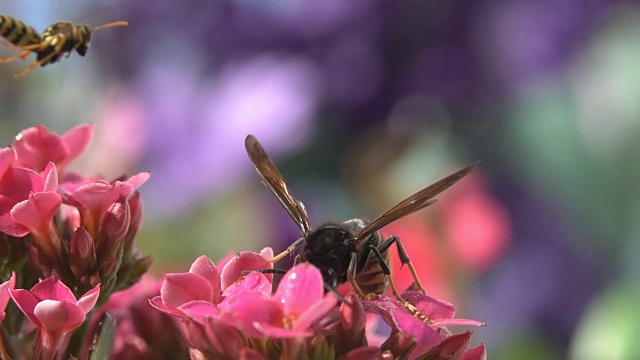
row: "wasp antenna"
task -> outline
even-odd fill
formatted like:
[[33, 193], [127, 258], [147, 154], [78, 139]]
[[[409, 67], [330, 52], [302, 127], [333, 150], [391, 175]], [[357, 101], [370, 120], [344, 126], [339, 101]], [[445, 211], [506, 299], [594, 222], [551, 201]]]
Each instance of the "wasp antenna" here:
[[94, 32], [103, 29], [112, 27], [123, 26], [128, 26], [128, 22], [126, 21], [117, 21], [109, 23], [99, 26], [95, 27], [90, 31]]

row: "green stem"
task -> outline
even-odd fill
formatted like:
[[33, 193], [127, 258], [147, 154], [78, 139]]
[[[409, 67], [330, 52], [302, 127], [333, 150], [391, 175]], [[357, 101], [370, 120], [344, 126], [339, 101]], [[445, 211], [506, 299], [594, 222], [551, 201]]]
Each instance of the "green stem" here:
[[87, 316], [83, 324], [73, 332], [72, 336], [67, 347], [65, 355], [62, 359], [69, 359], [71, 355], [77, 358], [80, 351], [84, 342], [85, 337], [88, 330], [89, 325], [93, 312], [87, 314]]

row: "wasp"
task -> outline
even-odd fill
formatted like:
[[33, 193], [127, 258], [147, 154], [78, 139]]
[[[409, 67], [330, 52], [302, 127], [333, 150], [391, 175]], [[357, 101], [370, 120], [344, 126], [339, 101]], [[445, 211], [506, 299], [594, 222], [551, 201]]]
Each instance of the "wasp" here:
[[400, 261], [410, 269], [416, 285], [425, 294], [426, 292], [417, 275], [416, 271], [399, 238], [394, 235], [384, 240], [379, 230], [390, 223], [435, 203], [436, 196], [476, 169], [478, 161], [442, 179], [410, 196], [383, 214], [371, 221], [361, 218], [350, 219], [340, 223], [328, 223], [314, 230], [311, 225], [304, 204], [296, 198], [273, 162], [255, 137], [249, 134], [245, 141], [246, 150], [262, 181], [292, 218], [300, 229], [302, 236], [281, 253], [270, 260], [273, 264], [303, 245], [302, 251], [295, 258], [296, 263], [307, 262], [318, 268], [322, 274], [326, 289], [334, 291], [337, 285], [349, 281], [358, 295], [364, 299], [383, 293], [391, 286], [394, 296], [411, 310], [416, 310], [402, 298], [390, 276], [391, 272], [388, 265], [389, 255], [388, 250], [394, 243], [398, 250]]
[[0, 36], [4, 37], [12, 46], [23, 51], [21, 54], [0, 59], [0, 64], [26, 58], [31, 53], [36, 53], [36, 60], [26, 68], [15, 75], [16, 78], [25, 75], [38, 66], [45, 66], [60, 61], [64, 55], [69, 56], [75, 50], [79, 55], [84, 56], [88, 50], [92, 33], [102, 29], [118, 26], [125, 26], [129, 23], [125, 21], [118, 21], [91, 28], [86, 25], [75, 25], [71, 22], [61, 21], [48, 26], [42, 34], [26, 23], [10, 16], [0, 15]]

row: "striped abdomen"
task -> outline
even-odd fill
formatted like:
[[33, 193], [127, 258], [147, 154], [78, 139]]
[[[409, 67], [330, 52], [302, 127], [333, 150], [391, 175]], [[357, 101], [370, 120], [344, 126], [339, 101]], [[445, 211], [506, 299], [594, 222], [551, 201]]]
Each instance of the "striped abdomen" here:
[[[381, 294], [385, 293], [389, 285], [388, 279], [385, 275], [380, 265], [378, 258], [372, 254], [369, 254], [368, 260], [363, 270], [356, 274], [355, 280], [365, 294]], [[390, 268], [390, 258], [389, 251], [382, 253], [384, 260]]]
[[38, 44], [42, 42], [41, 36], [34, 28], [23, 22], [10, 16], [0, 15], [0, 35], [14, 45], [19, 46], [24, 46]]

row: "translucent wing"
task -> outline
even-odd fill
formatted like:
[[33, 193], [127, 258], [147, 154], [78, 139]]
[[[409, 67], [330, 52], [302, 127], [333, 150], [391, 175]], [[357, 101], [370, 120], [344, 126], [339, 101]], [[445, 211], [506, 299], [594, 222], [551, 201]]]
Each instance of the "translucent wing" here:
[[252, 135], [248, 135], [245, 140], [245, 145], [248, 155], [261, 178], [262, 181], [278, 200], [283, 207], [294, 220], [305, 236], [311, 232], [311, 227], [309, 219], [303, 204], [295, 198], [275, 165], [256, 138]]
[[476, 169], [480, 161], [478, 161], [442, 179], [422, 190], [414, 194], [401, 202], [385, 213], [381, 215], [366, 226], [356, 234], [354, 240], [357, 242], [365, 239], [372, 234], [388, 224], [394, 221], [428, 206], [437, 201], [433, 198]]

